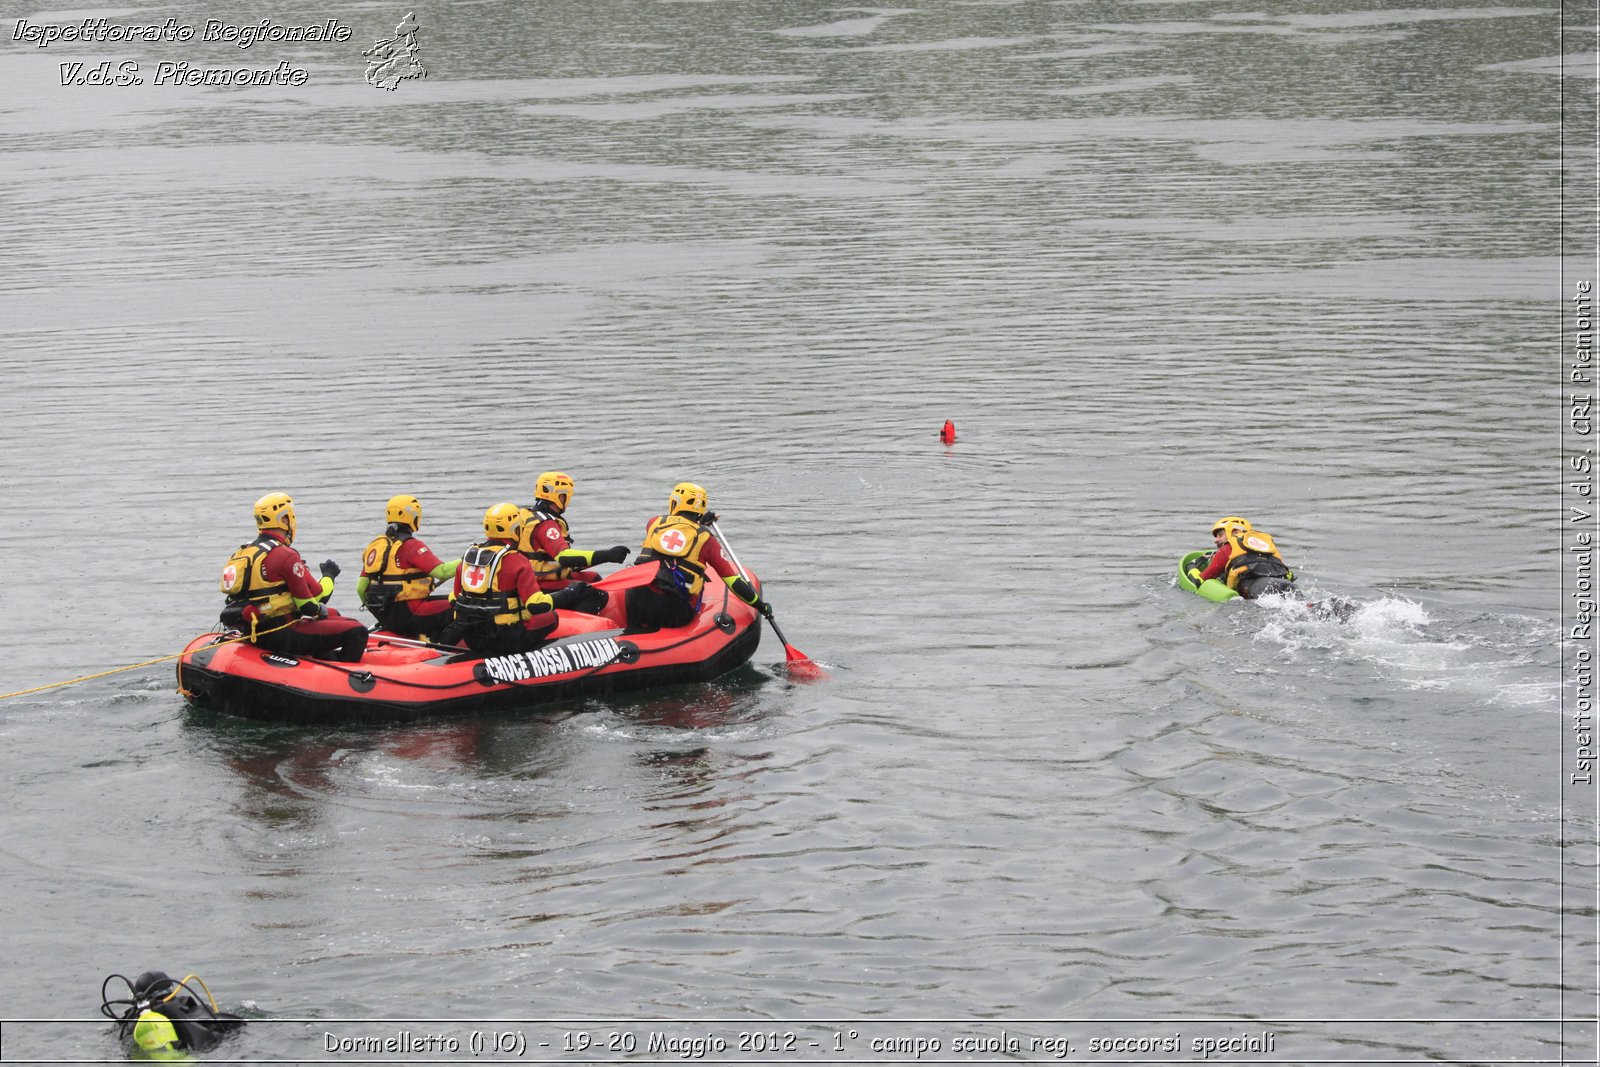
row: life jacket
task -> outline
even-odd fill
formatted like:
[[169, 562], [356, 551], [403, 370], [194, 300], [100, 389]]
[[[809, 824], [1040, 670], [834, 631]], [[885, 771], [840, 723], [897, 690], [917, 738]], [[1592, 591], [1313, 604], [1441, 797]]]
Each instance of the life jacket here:
[[294, 613], [294, 600], [286, 582], [270, 582], [264, 574], [264, 562], [271, 551], [283, 543], [267, 533], [263, 533], [254, 541], [240, 546], [229, 559], [221, 573], [220, 588], [227, 598], [224, 611], [241, 609], [247, 605], [255, 605], [262, 621], [287, 617]]
[[401, 569], [397, 562], [398, 551], [412, 535], [407, 531], [392, 537], [387, 532], [370, 542], [363, 554], [363, 575], [368, 581], [364, 603], [371, 611], [380, 612], [393, 602], [426, 598], [432, 592], [432, 581], [428, 571]]
[[497, 626], [518, 626], [530, 616], [515, 590], [507, 591], [497, 589], [497, 580], [507, 553], [516, 549], [513, 545], [490, 541], [474, 545], [464, 554], [458, 573], [462, 589], [454, 601], [454, 613], [458, 621], [470, 625], [491, 624]]
[[665, 589], [677, 590], [690, 600], [697, 602], [705, 582], [705, 566], [699, 558], [712, 535], [695, 521], [683, 515], [671, 515], [653, 520], [646, 533], [638, 561], [660, 560], [662, 565], [655, 584]]
[[564, 516], [545, 510], [541, 501], [535, 503], [532, 508], [523, 510], [523, 523], [519, 550], [529, 558], [536, 576], [542, 583], [566, 580], [573, 572], [573, 568], [564, 567], [533, 541], [536, 531], [544, 522], [553, 521], [559, 526], [563, 538], [571, 541], [569, 526]]
[[1248, 577], [1292, 578], [1292, 574], [1284, 562], [1270, 534], [1260, 530], [1243, 531], [1238, 529], [1229, 535], [1230, 554], [1226, 563], [1226, 584], [1231, 589], [1238, 590], [1241, 581]]

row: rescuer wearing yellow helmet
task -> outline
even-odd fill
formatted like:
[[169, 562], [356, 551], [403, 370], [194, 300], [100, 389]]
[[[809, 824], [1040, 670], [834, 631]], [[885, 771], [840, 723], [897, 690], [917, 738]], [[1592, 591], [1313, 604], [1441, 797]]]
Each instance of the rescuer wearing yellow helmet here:
[[571, 581], [592, 582], [599, 580], [599, 574], [585, 569], [601, 563], [622, 563], [627, 559], [628, 549], [622, 545], [600, 550], [581, 550], [572, 546], [569, 525], [564, 515], [574, 493], [575, 483], [568, 474], [558, 471], [545, 471], [536, 478], [533, 504], [523, 509], [523, 525], [518, 548], [529, 558], [542, 589], [549, 591], [563, 588]]
[[708, 578], [721, 580], [739, 597], [768, 616], [773, 608], [761, 597], [760, 591], [738, 575], [738, 569], [726, 559], [721, 546], [709, 528], [718, 516], [708, 511], [708, 493], [697, 483], [680, 482], [671, 489], [666, 515], [649, 519], [638, 562], [660, 561], [657, 576], [650, 584], [627, 589], [625, 603], [628, 632], [642, 633], [692, 623], [704, 603], [704, 588]]
[[435, 584], [453, 576], [461, 560], [442, 562], [416, 535], [423, 511], [417, 497], [404, 494], [390, 498], [386, 506], [386, 530], [364, 550], [362, 575], [357, 582], [357, 592], [364, 606], [373, 614], [382, 629], [405, 636], [434, 638], [453, 622], [450, 598], [444, 595], [430, 596]]
[[1212, 525], [1212, 533], [1215, 549], [1211, 556], [1198, 558], [1188, 571], [1188, 576], [1197, 585], [1202, 581], [1212, 578], [1220, 578], [1224, 572], [1223, 568], [1231, 551], [1229, 537], [1234, 530], [1251, 530], [1252, 526], [1249, 520], [1240, 516], [1230, 515], [1217, 519]]
[[1246, 599], [1253, 599], [1259, 596], [1290, 591], [1294, 577], [1282, 559], [1270, 534], [1255, 529], [1248, 519], [1238, 516], [1223, 516], [1213, 524], [1212, 535], [1217, 547], [1208, 560], [1197, 560], [1187, 575], [1197, 585], [1206, 580], [1220, 579]]
[[249, 635], [252, 643], [276, 653], [336, 659], [349, 662], [359, 661], [366, 647], [367, 627], [326, 607], [340, 569], [331, 558], [320, 565], [321, 581], [312, 577], [298, 551], [290, 546], [298, 530], [293, 502], [286, 493], [274, 492], [262, 496], [253, 507], [258, 536], [235, 551], [223, 569], [220, 586], [226, 598], [220, 621]]
[[544, 643], [559, 621], [554, 609], [582, 606], [598, 610], [605, 605], [606, 593], [579, 581], [552, 593], [541, 591], [532, 564], [518, 549], [524, 521], [522, 508], [508, 501], [491, 506], [484, 515], [484, 540], [472, 546], [464, 553], [454, 579], [454, 622], [439, 638], [443, 641], [463, 640], [470, 649], [486, 657], [530, 650]]

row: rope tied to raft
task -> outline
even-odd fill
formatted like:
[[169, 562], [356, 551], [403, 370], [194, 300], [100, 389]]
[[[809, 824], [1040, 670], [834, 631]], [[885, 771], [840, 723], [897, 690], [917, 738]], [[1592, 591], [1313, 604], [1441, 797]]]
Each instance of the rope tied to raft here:
[[[187, 649], [181, 652], [74, 678], [0, 695], [1, 700], [42, 692], [162, 663], [181, 658], [191, 653]], [[210, 647], [240, 641], [253, 641], [256, 637], [289, 627], [299, 620], [293, 619], [282, 625], [263, 630], [256, 630], [253, 626], [251, 634], [242, 633], [213, 642]]]

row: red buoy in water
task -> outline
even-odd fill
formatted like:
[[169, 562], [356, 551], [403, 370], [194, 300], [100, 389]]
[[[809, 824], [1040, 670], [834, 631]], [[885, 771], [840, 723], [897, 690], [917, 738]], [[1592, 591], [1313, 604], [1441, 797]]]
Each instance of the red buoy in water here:
[[953, 444], [956, 438], [956, 433], [953, 421], [946, 420], [939, 435], [942, 442], [947, 445]]

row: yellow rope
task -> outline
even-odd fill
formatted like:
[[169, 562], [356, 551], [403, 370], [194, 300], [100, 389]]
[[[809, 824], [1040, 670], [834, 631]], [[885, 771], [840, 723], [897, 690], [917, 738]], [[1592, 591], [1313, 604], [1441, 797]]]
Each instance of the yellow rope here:
[[[5, 694], [0, 694], [0, 700], [36, 693], [96, 679], [177, 659], [189, 654], [188, 650], [185, 651], [93, 674]], [[251, 640], [256, 636], [284, 629], [294, 624], [299, 619], [291, 619], [290, 621], [271, 629], [224, 639], [208, 647], [245, 640]]]

